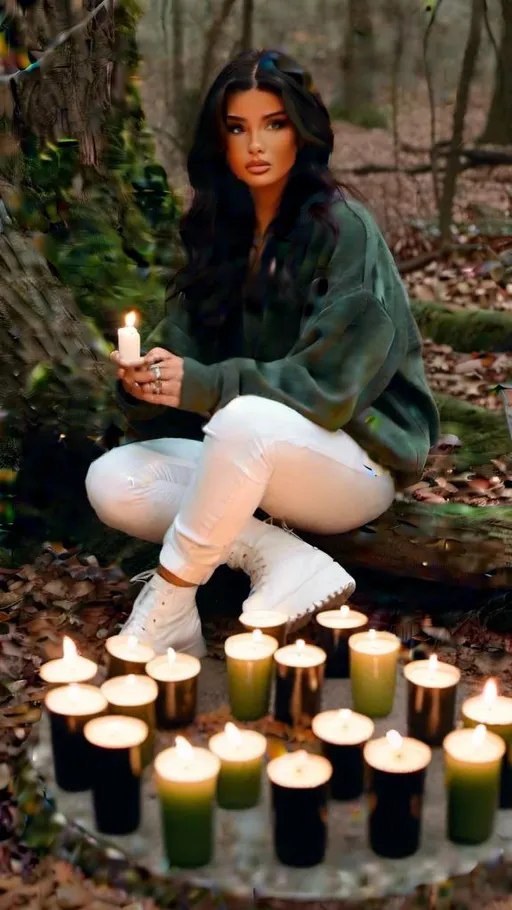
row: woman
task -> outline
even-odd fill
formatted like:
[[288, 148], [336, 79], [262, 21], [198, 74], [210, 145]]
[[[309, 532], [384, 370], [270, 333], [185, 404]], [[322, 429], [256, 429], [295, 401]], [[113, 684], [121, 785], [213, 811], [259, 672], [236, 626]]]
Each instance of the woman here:
[[188, 261], [167, 293], [168, 314], [150, 338], [151, 349], [134, 367], [117, 360], [120, 401], [133, 428], [144, 440], [111, 451], [92, 464], [86, 480], [89, 500], [104, 523], [146, 540], [163, 543], [160, 564], [138, 596], [124, 630], [144, 638], [160, 653], [170, 646], [199, 655], [205, 653], [195, 599], [196, 590], [222, 562], [248, 570], [253, 585], [243, 610], [261, 608], [287, 611], [290, 628], [298, 628], [317, 610], [344, 603], [356, 583], [334, 560], [284, 529], [252, 517], [259, 506], [273, 518], [312, 532], [331, 534], [359, 527], [389, 509], [397, 489], [417, 480], [438, 433], [438, 416], [424, 376], [420, 338], [401, 279], [378, 228], [362, 205], [346, 199], [327, 168], [334, 141], [328, 113], [311, 80], [296, 62], [275, 51], [242, 53], [219, 74], [205, 99], [187, 166], [194, 199], [180, 229]]

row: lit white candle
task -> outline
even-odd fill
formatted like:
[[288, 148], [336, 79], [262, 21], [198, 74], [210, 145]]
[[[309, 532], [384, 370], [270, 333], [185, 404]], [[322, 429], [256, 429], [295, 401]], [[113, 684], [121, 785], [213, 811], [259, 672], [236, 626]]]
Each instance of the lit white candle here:
[[401, 736], [397, 731], [391, 730], [383, 737], [369, 741], [366, 745], [364, 751], [365, 760], [375, 770], [398, 774], [413, 773], [425, 769], [431, 760], [432, 753], [430, 748], [425, 744], [415, 739]]
[[136, 316], [135, 312], [130, 312], [125, 317], [125, 326], [118, 329], [118, 349], [120, 358], [124, 363], [129, 364], [136, 362], [140, 357], [140, 335], [135, 325]]
[[469, 728], [452, 731], [445, 739], [443, 744], [446, 770], [446, 779], [448, 822], [448, 835], [451, 840], [458, 843], [479, 844], [491, 837], [499, 797], [500, 775], [503, 757], [505, 753], [505, 743], [501, 737], [487, 730], [484, 724], [480, 724], [475, 728]]
[[274, 715], [277, 720], [291, 725], [310, 726], [313, 718], [320, 710], [326, 658], [325, 651], [317, 646], [307, 644], [300, 638], [295, 643], [279, 649], [274, 656], [276, 667], [276, 678]]
[[319, 739], [325, 742], [337, 745], [358, 745], [369, 740], [374, 733], [374, 724], [370, 718], [347, 709], [325, 711], [315, 716], [312, 723], [312, 730]]
[[211, 858], [213, 851], [213, 816], [217, 779], [221, 764], [219, 758], [209, 750], [193, 746], [181, 736], [176, 736], [175, 746], [158, 753], [154, 764], [157, 788], [161, 809], [165, 847], [169, 861], [173, 866], [194, 867], [206, 864]]
[[144, 675], [135, 675], [132, 674], [119, 677], [113, 677], [108, 680], [101, 686], [101, 690], [111, 706], [126, 708], [145, 706], [155, 701], [157, 694], [157, 686], [154, 680]]
[[357, 633], [349, 637], [350, 659], [350, 673], [353, 703], [354, 709], [360, 713], [373, 717], [387, 716], [392, 710], [395, 694], [397, 661], [400, 648], [400, 641], [397, 636], [387, 632], [371, 629], [367, 632]]
[[229, 637], [225, 643], [225, 649], [228, 678], [229, 699], [232, 713], [235, 718], [242, 721], [255, 720], [268, 714], [273, 665], [272, 657], [277, 647], [276, 639], [263, 633], [258, 629], [250, 633], [243, 633]]
[[178, 652], [171, 648], [169, 648], [166, 654], [158, 656], [149, 661], [146, 666], [146, 673], [155, 680], [165, 682], [176, 682], [189, 679], [198, 675], [201, 670], [201, 664], [199, 660], [193, 656]]
[[133, 635], [121, 634], [107, 638], [105, 645], [109, 657], [108, 676], [113, 677], [129, 674], [142, 674], [147, 663], [154, 658], [155, 654], [151, 647], [141, 642]]
[[350, 637], [358, 631], [362, 631], [368, 624], [366, 615], [351, 609], [347, 604], [338, 609], [320, 612], [316, 616], [316, 630], [315, 639], [320, 647], [324, 649], [327, 655], [326, 664], [326, 676], [332, 678], [348, 678], [350, 671], [350, 653], [348, 643]]
[[266, 610], [251, 610], [243, 613], [239, 617], [239, 621], [243, 627], [249, 631], [260, 630], [266, 634], [276, 638], [279, 646], [283, 646], [285, 643], [288, 618], [287, 614], [278, 611]]
[[315, 865], [324, 859], [327, 840], [328, 787], [332, 772], [332, 766], [324, 756], [312, 755], [303, 750], [279, 756], [267, 765], [267, 774], [271, 784], [275, 851], [280, 862], [288, 865], [305, 867]]
[[408, 734], [433, 746], [441, 746], [445, 736], [454, 728], [455, 703], [457, 687], [461, 676], [460, 671], [455, 667], [439, 661], [436, 655], [432, 655], [428, 660], [412, 661], [404, 667], [404, 675], [407, 681], [408, 705]]
[[73, 683], [51, 689], [45, 697], [44, 704], [50, 720], [53, 759], [57, 784], [64, 790], [77, 792], [89, 789], [91, 785], [91, 773], [89, 748], [83, 734], [85, 725], [95, 717], [107, 711], [107, 700], [96, 686]]
[[63, 642], [63, 657], [49, 661], [42, 665], [39, 671], [40, 677], [46, 682], [55, 685], [86, 682], [94, 678], [98, 668], [95, 661], [79, 656], [73, 640], [64, 635]]
[[350, 800], [357, 799], [363, 791], [364, 777], [363, 746], [373, 736], [374, 724], [369, 718], [346, 709], [324, 711], [314, 717], [312, 723], [313, 732], [321, 742], [323, 755], [331, 762], [333, 769], [331, 784], [331, 797], [338, 800]]
[[227, 809], [242, 809], [249, 808], [257, 804], [260, 798], [262, 765], [267, 743], [263, 735], [253, 730], [241, 730], [231, 723], [227, 723], [223, 732], [213, 735], [209, 741], [209, 749], [222, 761], [217, 788], [217, 799], [220, 806]]
[[173, 648], [169, 648], [166, 654], [153, 658], [146, 666], [146, 673], [157, 682], [158, 690], [156, 705], [157, 724], [159, 728], [168, 728], [185, 726], [193, 722], [196, 713], [198, 680], [202, 665], [198, 659], [190, 655], [176, 652]]
[[499, 693], [495, 679], [489, 679], [485, 684], [482, 694], [468, 699], [462, 704], [462, 714], [464, 725], [470, 727], [479, 724], [485, 724], [488, 730], [502, 738], [506, 746], [506, 750], [503, 760], [501, 772], [500, 799], [500, 808], [512, 809], [512, 698], [497, 694]]

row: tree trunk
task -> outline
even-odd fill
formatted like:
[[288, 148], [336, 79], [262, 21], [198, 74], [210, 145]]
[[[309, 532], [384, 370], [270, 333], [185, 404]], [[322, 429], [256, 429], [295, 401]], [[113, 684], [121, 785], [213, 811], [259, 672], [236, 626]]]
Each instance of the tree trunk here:
[[512, 0], [501, 0], [503, 27], [498, 58], [496, 66], [494, 92], [485, 128], [480, 141], [484, 143], [507, 145], [512, 144]]
[[341, 103], [342, 114], [349, 120], [359, 122], [368, 110], [374, 107], [375, 95], [376, 52], [370, 0], [348, 0], [348, 18], [341, 61], [342, 82]]
[[453, 117], [451, 145], [447, 160], [439, 208], [439, 228], [442, 242], [446, 242], [450, 237], [454, 202], [459, 171], [459, 158], [464, 142], [464, 127], [468, 104], [470, 91], [480, 47], [481, 33], [485, 9], [485, 0], [472, 0], [470, 24], [459, 81]]
[[183, 11], [182, 0], [172, 0], [172, 64], [173, 94], [175, 111], [178, 112], [186, 107], [183, 103], [185, 92], [185, 55]]
[[241, 46], [241, 51], [247, 51], [252, 49], [253, 45], [254, 13], [254, 0], [243, 0], [242, 23]]

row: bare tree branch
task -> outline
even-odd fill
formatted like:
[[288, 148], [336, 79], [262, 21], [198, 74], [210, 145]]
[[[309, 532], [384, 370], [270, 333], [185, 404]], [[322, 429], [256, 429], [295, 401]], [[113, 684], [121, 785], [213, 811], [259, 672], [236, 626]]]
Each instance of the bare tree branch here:
[[213, 65], [213, 60], [216, 46], [220, 37], [223, 26], [230, 14], [237, 0], [223, 0], [221, 8], [217, 16], [214, 18], [206, 36], [201, 75], [199, 86], [199, 93], [201, 98], [203, 97], [210, 77], [210, 73]]
[[441, 6], [442, 0], [439, 1], [434, 8], [425, 31], [423, 45], [423, 63], [429, 99], [430, 111], [431, 139], [431, 163], [434, 197], [439, 208], [440, 200], [440, 190], [437, 175], [437, 160], [435, 155], [436, 141], [436, 109], [435, 96], [433, 82], [428, 60], [428, 47], [431, 33]]

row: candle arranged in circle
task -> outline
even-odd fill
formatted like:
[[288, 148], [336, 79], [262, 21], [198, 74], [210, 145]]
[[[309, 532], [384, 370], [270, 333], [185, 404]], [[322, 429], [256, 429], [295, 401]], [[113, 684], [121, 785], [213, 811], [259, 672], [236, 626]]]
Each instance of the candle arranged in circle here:
[[225, 641], [225, 649], [227, 668], [229, 699], [232, 714], [237, 720], [244, 721], [256, 720], [268, 714], [273, 668], [273, 655], [277, 647], [277, 642], [273, 637], [263, 634], [260, 629], [250, 633], [243, 633], [231, 636]]
[[217, 779], [220, 769], [220, 759], [209, 750], [193, 746], [181, 736], [176, 736], [175, 746], [157, 754], [154, 765], [157, 789], [161, 811], [164, 841], [167, 857], [171, 866], [186, 867], [197, 867], [207, 864], [212, 858], [214, 850], [214, 813]]
[[95, 662], [79, 655], [73, 640], [64, 635], [63, 642], [63, 656], [44, 663], [39, 670], [39, 674], [42, 680], [53, 685], [59, 685], [88, 682], [96, 676], [98, 667]]
[[141, 812], [140, 781], [143, 767], [142, 748], [149, 732], [147, 724], [139, 718], [111, 714], [89, 721], [84, 728], [84, 734], [91, 748], [91, 766], [93, 803], [96, 827], [102, 834], [128, 834], [138, 829]]
[[274, 715], [276, 720], [292, 725], [309, 727], [314, 716], [320, 711], [326, 658], [325, 652], [317, 646], [307, 644], [300, 639], [294, 643], [277, 650], [274, 656], [276, 667], [276, 677]]
[[109, 637], [105, 643], [106, 650], [108, 654], [108, 678], [131, 674], [144, 674], [146, 664], [154, 658], [155, 654], [151, 647], [138, 641], [137, 636], [124, 634]]
[[118, 329], [118, 351], [121, 359], [124, 363], [128, 364], [136, 362], [141, 357], [140, 335], [135, 325], [136, 317], [136, 312], [130, 312], [125, 317], [125, 326]]
[[348, 641], [351, 635], [364, 630], [368, 623], [367, 616], [345, 605], [336, 610], [329, 610], [321, 612], [316, 615], [316, 630], [315, 639], [317, 643], [326, 653], [326, 676], [330, 678], [348, 678], [350, 674], [350, 655]]
[[376, 854], [390, 858], [403, 858], [416, 852], [420, 843], [422, 807], [426, 772], [432, 753], [428, 745], [412, 738], [403, 738], [397, 731], [391, 730], [384, 737], [368, 741], [364, 748], [364, 756], [368, 769], [369, 837], [370, 845]]
[[156, 703], [156, 721], [159, 729], [168, 729], [188, 725], [193, 722], [196, 714], [198, 681], [201, 665], [198, 659], [190, 655], [176, 652], [173, 648], [169, 648], [166, 654], [153, 658], [146, 666], [146, 673], [157, 682], [158, 692]]
[[391, 713], [395, 696], [397, 663], [400, 647], [400, 639], [391, 633], [371, 629], [368, 631], [352, 635], [349, 640], [350, 656], [350, 672], [353, 706], [354, 710], [371, 717], [385, 717]]
[[111, 714], [120, 714], [141, 719], [148, 725], [148, 736], [142, 747], [143, 765], [147, 765], [153, 760], [155, 720], [155, 701], [157, 697], [158, 689], [155, 681], [144, 675], [129, 674], [108, 679], [101, 687], [101, 691], [109, 703]]
[[56, 781], [59, 787], [67, 791], [76, 792], [87, 790], [91, 785], [91, 758], [88, 744], [84, 736], [84, 726], [91, 720], [107, 711], [107, 700], [96, 686], [72, 683], [68, 685], [53, 688], [47, 694], [44, 701], [50, 722], [52, 748]]
[[453, 731], [444, 739], [445, 774], [447, 797], [447, 837], [455, 843], [468, 844], [477, 844], [485, 842], [492, 835], [499, 796], [501, 765], [506, 748], [503, 739], [495, 734], [487, 731], [485, 725], [479, 725], [472, 729], [468, 728]]
[[464, 725], [468, 727], [484, 724], [490, 732], [494, 733], [502, 738], [506, 746], [506, 750], [502, 761], [500, 789], [500, 808], [512, 809], [512, 698], [499, 695], [495, 680], [489, 679], [485, 685], [481, 695], [469, 698], [462, 704], [462, 714]]
[[219, 806], [225, 809], [247, 809], [256, 805], [260, 799], [262, 766], [267, 744], [266, 739], [262, 734], [251, 730], [241, 730], [231, 723], [227, 723], [223, 732], [214, 735], [209, 741], [209, 749], [219, 758], [221, 765], [217, 785], [217, 801]]
[[362, 794], [364, 786], [364, 770], [363, 747], [374, 733], [374, 724], [369, 718], [346, 709], [323, 711], [312, 719], [312, 729], [316, 737], [320, 740], [323, 754], [330, 762], [333, 770], [330, 786], [331, 797], [336, 800], [355, 800]]
[[461, 674], [457, 668], [448, 664], [439, 662], [435, 654], [427, 660], [412, 661], [404, 667], [404, 675], [407, 681], [407, 704], [408, 734], [432, 746], [441, 746], [445, 737], [454, 727], [456, 693]]
[[332, 772], [331, 764], [325, 757], [309, 754], [303, 750], [279, 756], [268, 764], [267, 771], [271, 786], [274, 844], [276, 855], [281, 863], [296, 867], [309, 867], [320, 863], [324, 859], [327, 843], [327, 815], [328, 787]]
[[286, 638], [288, 618], [287, 614], [281, 612], [269, 610], [252, 610], [239, 615], [239, 623], [248, 631], [260, 630], [265, 634], [274, 637], [277, 641], [279, 647], [285, 646]]

